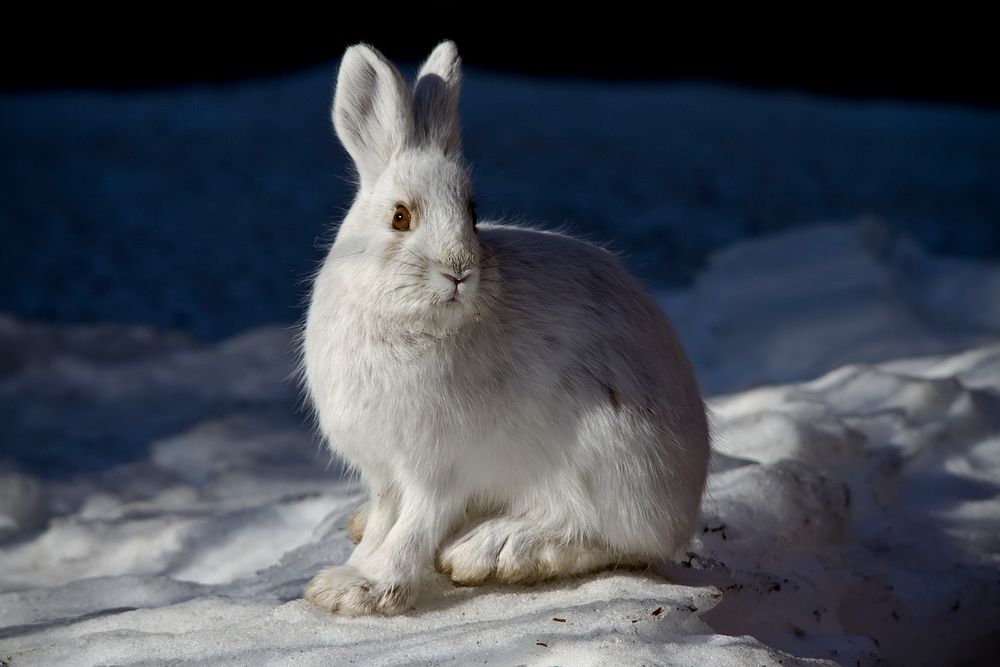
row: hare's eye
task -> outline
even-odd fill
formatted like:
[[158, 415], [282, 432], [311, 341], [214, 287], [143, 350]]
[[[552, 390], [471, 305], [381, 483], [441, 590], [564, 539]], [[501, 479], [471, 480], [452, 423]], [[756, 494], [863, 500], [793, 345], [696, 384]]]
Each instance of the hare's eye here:
[[395, 207], [392, 219], [392, 228], [398, 231], [408, 231], [410, 228], [411, 218], [411, 214], [408, 208], [401, 204], [397, 204]]

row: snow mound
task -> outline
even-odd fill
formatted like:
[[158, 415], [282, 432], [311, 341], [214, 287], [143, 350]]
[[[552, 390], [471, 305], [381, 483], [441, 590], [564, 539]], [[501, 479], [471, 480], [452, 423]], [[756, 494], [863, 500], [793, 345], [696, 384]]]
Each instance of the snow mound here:
[[672, 316], [692, 357], [705, 393], [729, 392], [764, 384], [806, 379], [853, 362], [878, 362], [921, 355], [948, 353], [997, 340], [1000, 335], [1000, 265], [943, 259], [927, 254], [908, 237], [893, 235], [879, 218], [869, 217], [852, 224], [817, 224], [732, 246], [713, 255], [691, 290], [661, 296], [661, 306]]

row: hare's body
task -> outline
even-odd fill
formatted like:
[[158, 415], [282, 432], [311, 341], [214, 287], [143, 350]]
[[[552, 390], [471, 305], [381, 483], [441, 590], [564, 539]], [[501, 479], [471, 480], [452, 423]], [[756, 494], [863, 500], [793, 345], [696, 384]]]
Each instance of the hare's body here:
[[[586, 571], [618, 563], [647, 563], [668, 558], [691, 536], [705, 479], [709, 449], [705, 411], [690, 366], [664, 314], [610, 252], [561, 234], [493, 224], [470, 225], [465, 207], [469, 189], [447, 132], [426, 131], [409, 149], [384, 150], [374, 169], [351, 143], [379, 133], [357, 121], [364, 110], [399, 103], [378, 98], [399, 82], [375, 52], [357, 46], [362, 62], [343, 64], [337, 97], [350, 86], [353, 66], [360, 81], [379, 81], [358, 109], [334, 107], [339, 132], [361, 171], [361, 191], [316, 279], [304, 335], [304, 374], [320, 427], [332, 449], [359, 472], [372, 493], [362, 517], [363, 539], [346, 565], [325, 569], [310, 584], [306, 596], [323, 607], [348, 613], [405, 611], [435, 561], [458, 582], [469, 583], [492, 577], [515, 582]], [[422, 107], [418, 88], [412, 122], [418, 130], [443, 113]], [[406, 211], [406, 230], [382, 224], [379, 216], [391, 206]], [[448, 42], [434, 53], [420, 76], [434, 64], [458, 62]], [[405, 197], [419, 213], [422, 227], [411, 229]], [[387, 111], [381, 110], [371, 120], [385, 131]]]

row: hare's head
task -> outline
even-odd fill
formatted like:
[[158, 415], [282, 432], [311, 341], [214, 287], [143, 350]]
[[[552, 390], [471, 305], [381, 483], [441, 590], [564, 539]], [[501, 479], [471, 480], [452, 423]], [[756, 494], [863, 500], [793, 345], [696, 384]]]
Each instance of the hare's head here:
[[436, 47], [421, 69], [411, 90], [395, 67], [378, 52], [365, 44], [350, 47], [345, 53], [339, 71], [332, 112], [337, 135], [354, 162], [359, 179], [358, 195], [337, 236], [336, 259], [352, 266], [350, 280], [365, 296], [372, 313], [436, 330], [450, 330], [479, 315], [483, 297], [483, 258], [476, 228], [477, 221], [469, 175], [462, 158], [458, 104], [462, 68], [454, 43], [446, 41]]

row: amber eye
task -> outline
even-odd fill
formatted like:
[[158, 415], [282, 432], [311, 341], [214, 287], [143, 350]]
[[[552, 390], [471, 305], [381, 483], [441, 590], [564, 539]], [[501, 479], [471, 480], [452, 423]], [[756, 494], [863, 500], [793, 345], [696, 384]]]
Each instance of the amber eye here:
[[410, 228], [411, 218], [411, 214], [408, 208], [401, 204], [397, 204], [395, 207], [392, 219], [392, 228], [398, 231], [408, 231]]

